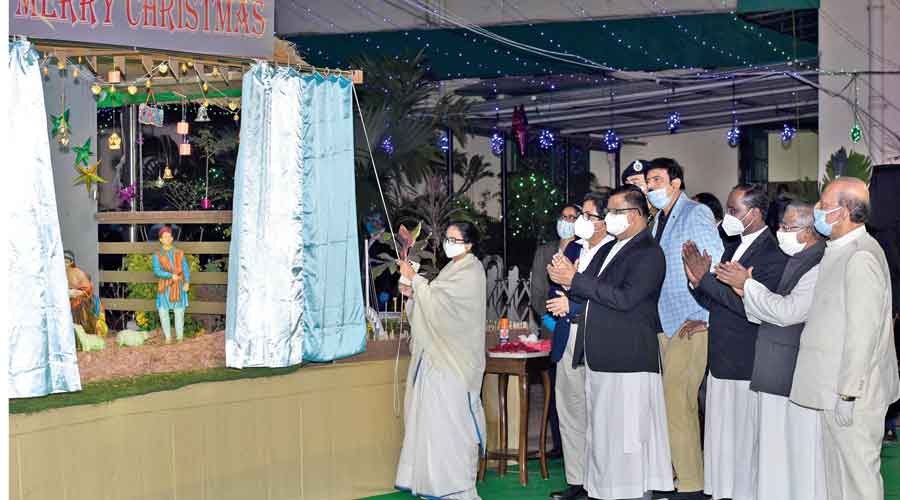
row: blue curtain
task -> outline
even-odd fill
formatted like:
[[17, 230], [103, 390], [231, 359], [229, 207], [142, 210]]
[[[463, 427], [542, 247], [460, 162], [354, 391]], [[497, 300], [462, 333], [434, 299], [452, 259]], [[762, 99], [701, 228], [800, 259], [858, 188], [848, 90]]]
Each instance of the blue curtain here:
[[9, 211], [6, 215], [9, 256], [8, 296], [9, 317], [9, 398], [42, 396], [51, 393], [76, 391], [81, 389], [63, 253], [50, 155], [50, 140], [38, 56], [27, 41], [17, 40], [9, 43], [9, 71], [8, 104], [9, 144], [16, 145], [7, 149], [7, 164], [15, 167], [16, 173], [6, 178], [6, 194]]
[[256, 63], [243, 79], [241, 138], [236, 171], [226, 319], [226, 365], [234, 367], [264, 366], [273, 367], [296, 365], [304, 359], [327, 361], [355, 354], [364, 350], [365, 334], [355, 220], [355, 193], [353, 171], [353, 131], [350, 82], [345, 79], [302, 76], [294, 70]]
[[345, 78], [316, 75], [302, 77], [302, 127], [304, 175], [303, 205], [304, 223], [304, 261], [303, 276], [306, 308], [303, 323], [307, 336], [304, 346], [304, 359], [311, 361], [328, 361], [357, 354], [365, 349], [366, 332], [359, 261], [355, 195], [352, 84]]

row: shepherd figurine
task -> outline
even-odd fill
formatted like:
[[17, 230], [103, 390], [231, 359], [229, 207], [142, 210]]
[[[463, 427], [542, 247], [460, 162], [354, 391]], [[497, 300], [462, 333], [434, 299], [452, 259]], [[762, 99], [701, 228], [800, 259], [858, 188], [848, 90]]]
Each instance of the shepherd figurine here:
[[190, 286], [190, 273], [188, 264], [183, 251], [174, 248], [174, 240], [171, 227], [165, 226], [159, 230], [160, 249], [153, 254], [153, 272], [159, 278], [158, 283], [156, 305], [164, 335], [166, 344], [171, 343], [171, 328], [169, 311], [173, 310], [175, 318], [176, 338], [179, 343], [183, 340], [184, 318], [185, 310], [188, 306], [188, 294]]

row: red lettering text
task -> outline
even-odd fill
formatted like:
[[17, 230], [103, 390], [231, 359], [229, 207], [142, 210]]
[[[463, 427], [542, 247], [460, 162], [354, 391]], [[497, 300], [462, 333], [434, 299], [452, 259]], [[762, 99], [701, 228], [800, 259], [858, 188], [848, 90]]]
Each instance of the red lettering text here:
[[248, 20], [249, 16], [247, 8], [245, 3], [241, 1], [240, 6], [235, 14], [235, 22], [236, 20], [235, 30], [236, 32], [245, 33], [249, 33], [249, 27]]
[[225, 5], [223, 10], [223, 0], [216, 0], [216, 20], [215, 31], [224, 31], [227, 33], [231, 33], [231, 0], [224, 0]]
[[166, 29], [168, 26], [170, 32], [174, 30], [174, 22], [171, 15], [171, 12], [174, 6], [174, 0], [168, 2], [165, 0], [161, 0], [162, 4], [160, 11], [160, 14], [162, 18], [162, 22], [161, 27]]
[[96, 17], [94, 4], [95, 0], [80, 0], [80, 23], [90, 23], [93, 27], [96, 23], [97, 18]]
[[78, 18], [71, 0], [60, 0], [60, 18], [69, 18], [72, 25], [76, 25]]
[[27, 16], [30, 14], [35, 17], [36, 13], [36, 0], [18, 0], [15, 15], [21, 17]]
[[125, 0], [125, 7], [127, 18], [129, 24], [131, 28], [136, 28], [139, 22], [139, 20], [132, 16], [131, 1], [133, 0]]
[[57, 19], [57, 13], [55, 8], [50, 12], [47, 11], [47, 5], [48, 1], [53, 1], [51, 0], [41, 0], [41, 16], [48, 19]]
[[110, 26], [112, 25], [112, 14], [113, 4], [114, 0], [105, 0], [106, 13], [103, 24]]
[[254, 21], [255, 21], [254, 26], [251, 30], [254, 34], [261, 36], [265, 33], [266, 21], [263, 12], [265, 5], [263, 0], [254, 0], [251, 10]]
[[[185, 0], [184, 6], [187, 13], [187, 18], [186, 24], [187, 28], [193, 31], [197, 29], [199, 21], [198, 14], [193, 5], [193, 0]], [[193, 24], [191, 20], [191, 19], [193, 19]]]
[[[154, 0], [144, 0], [143, 11], [143, 27], [157, 27], [158, 25], [157, 13], [156, 4]], [[152, 14], [148, 22], [148, 13]]]

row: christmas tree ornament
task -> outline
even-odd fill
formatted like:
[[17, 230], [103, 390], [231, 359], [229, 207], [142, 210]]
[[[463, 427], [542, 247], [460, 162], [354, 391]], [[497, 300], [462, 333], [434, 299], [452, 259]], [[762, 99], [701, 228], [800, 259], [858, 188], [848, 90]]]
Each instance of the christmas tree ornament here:
[[133, 85], [129, 85], [127, 88], [127, 90], [130, 95], [134, 95], [136, 94], [138, 90], [137, 86]]
[[200, 106], [197, 111], [197, 114], [195, 118], [195, 122], [209, 122], [210, 120], [208, 116], [208, 106]]
[[168, 164], [164, 167], [164, 171], [162, 177], [163, 180], [170, 180], [174, 178], [173, 172], [172, 171], [169, 165]]
[[91, 86], [91, 91], [94, 95], [98, 95], [102, 92], [102, 88], [99, 84], [95, 83]]
[[132, 202], [136, 195], [137, 188], [135, 184], [131, 184], [131, 185], [118, 188], [118, 196], [121, 203], [128, 203]]
[[108, 148], [111, 150], [121, 150], [121, 144], [122, 140], [120, 136], [114, 131], [108, 138]]
[[184, 142], [182, 142], [179, 146], [179, 155], [182, 156], [190, 156], [191, 154], [191, 145], [187, 140], [185, 136]]
[[64, 71], [66, 68], [66, 62], [64, 58], [58, 58], [57, 61], [57, 69], [60, 71]]
[[168, 71], [168, 66], [166, 62], [162, 62], [158, 67], [159, 70], [161, 74], [166, 74]]
[[859, 143], [863, 136], [861, 127], [858, 123], [854, 123], [854, 124], [850, 130], [849, 136], [851, 141], [854, 143]]
[[735, 121], [732, 128], [727, 132], [726, 136], [727, 142], [730, 147], [736, 147], [739, 145], [741, 132]]
[[181, 120], [176, 125], [176, 132], [181, 135], [187, 135], [189, 132], [189, 124], [186, 119], [186, 104], [184, 100], [182, 100], [182, 115]]
[[74, 179], [74, 185], [83, 184], [85, 185], [88, 195], [91, 195], [91, 189], [94, 184], [106, 183], [107, 181], [98, 175], [97, 172], [101, 161], [99, 161], [90, 167], [84, 166], [77, 166], [76, 168], [81, 174]]
[[548, 150], [552, 148], [555, 142], [555, 137], [552, 131], [546, 128], [541, 130], [538, 139], [538, 144], [541, 149]]
[[184, 74], [188, 71], [188, 67], [186, 63], [182, 62], [180, 65], [180, 70], [182, 74]]
[[527, 130], [528, 124], [524, 106], [524, 105], [514, 108], [512, 119], [512, 132], [516, 138], [519, 148], [520, 155], [524, 157], [527, 140]]
[[61, 146], [67, 146], [70, 141], [70, 125], [69, 121], [70, 111], [65, 106], [65, 95], [63, 94], [60, 99], [60, 108], [61, 112], [60, 115], [51, 115], [52, 129], [51, 134]]
[[233, 115], [233, 120], [236, 122], [240, 120], [240, 117], [238, 113], [236, 111]]
[[621, 142], [615, 130], [613, 129], [608, 129], [604, 136], [604, 142], [607, 152], [615, 152], [619, 150], [621, 146]]
[[121, 72], [115, 68], [107, 73], [107, 82], [111, 84], [116, 84], [121, 83]]
[[395, 147], [394, 146], [393, 141], [391, 136], [386, 136], [383, 140], [381, 144], [381, 148], [386, 155], [390, 157], [394, 154]]
[[445, 153], [450, 150], [450, 143], [448, 134], [444, 131], [441, 131], [439, 135], [437, 145], [440, 150]]
[[787, 123], [783, 124], [783, 129], [781, 133], [781, 141], [784, 146], [789, 145], [796, 133], [797, 129]]
[[211, 202], [208, 198], [204, 197], [205, 198], [201, 199], [200, 205], [202, 209], [208, 209], [212, 208], [212, 206]]
[[237, 103], [234, 101], [229, 101], [228, 106], [228, 107], [231, 111], [235, 111], [237, 108]]
[[505, 147], [505, 139], [500, 131], [495, 128], [491, 136], [490, 141], [491, 151], [495, 156], [499, 157], [503, 154]]
[[87, 166], [89, 162], [90, 158], [93, 153], [91, 150], [91, 138], [89, 137], [82, 146], [76, 146], [72, 148], [75, 153], [75, 160], [74, 164], [76, 167], [80, 165]]
[[670, 133], [676, 133], [681, 124], [681, 120], [679, 112], [670, 112], [667, 119], [667, 128]]

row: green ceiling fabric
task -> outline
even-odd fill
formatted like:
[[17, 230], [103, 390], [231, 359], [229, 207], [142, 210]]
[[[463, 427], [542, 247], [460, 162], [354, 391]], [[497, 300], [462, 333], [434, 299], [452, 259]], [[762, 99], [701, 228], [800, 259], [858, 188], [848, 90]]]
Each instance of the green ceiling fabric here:
[[[550, 50], [575, 54], [616, 69], [651, 71], [681, 67], [716, 68], [780, 63], [793, 56], [794, 44], [790, 36], [749, 24], [730, 14], [707, 14], [702, 15], [594, 21], [562, 22], [490, 27], [492, 32], [518, 42]], [[360, 54], [401, 58], [410, 57], [420, 50], [425, 51], [432, 75], [437, 79], [484, 78], [546, 74], [591, 73], [597, 70], [528, 53], [461, 29], [435, 29], [285, 37], [297, 45], [305, 59], [312, 65], [330, 67], [351, 67]], [[816, 56], [816, 45], [800, 42], [795, 56], [802, 59]]]

